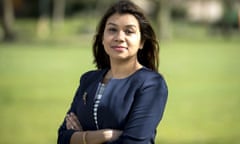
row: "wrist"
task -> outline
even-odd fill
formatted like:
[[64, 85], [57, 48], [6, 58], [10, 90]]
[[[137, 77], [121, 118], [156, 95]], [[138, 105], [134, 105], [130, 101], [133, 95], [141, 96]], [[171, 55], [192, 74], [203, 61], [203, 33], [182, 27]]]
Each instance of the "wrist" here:
[[84, 131], [82, 135], [82, 138], [83, 144], [87, 144], [87, 136], [88, 132], [86, 131]]

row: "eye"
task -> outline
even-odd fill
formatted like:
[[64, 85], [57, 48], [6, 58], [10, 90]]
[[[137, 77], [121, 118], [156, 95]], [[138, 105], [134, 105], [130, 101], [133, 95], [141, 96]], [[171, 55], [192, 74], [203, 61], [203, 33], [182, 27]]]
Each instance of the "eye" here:
[[133, 30], [129, 29], [128, 29], [124, 32], [128, 35], [135, 33]]
[[109, 30], [108, 31], [112, 33], [117, 31], [117, 29], [112, 27], [107, 29]]

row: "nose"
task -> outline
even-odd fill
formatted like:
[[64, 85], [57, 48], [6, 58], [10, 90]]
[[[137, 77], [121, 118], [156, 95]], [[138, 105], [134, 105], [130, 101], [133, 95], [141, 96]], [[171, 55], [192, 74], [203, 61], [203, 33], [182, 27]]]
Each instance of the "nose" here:
[[119, 31], [117, 34], [116, 32], [115, 41], [119, 42], [123, 42], [124, 40], [125, 35], [123, 31]]

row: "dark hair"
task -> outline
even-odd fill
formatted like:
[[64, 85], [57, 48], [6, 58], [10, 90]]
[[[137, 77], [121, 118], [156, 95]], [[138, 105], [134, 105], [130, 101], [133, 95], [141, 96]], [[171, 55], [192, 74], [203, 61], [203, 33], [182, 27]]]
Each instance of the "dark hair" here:
[[159, 47], [155, 32], [141, 9], [136, 5], [132, 2], [128, 0], [120, 0], [114, 4], [107, 10], [105, 14], [102, 18], [97, 28], [96, 34], [95, 34], [93, 46], [94, 62], [95, 63], [97, 68], [100, 69], [106, 68], [110, 68], [110, 60], [104, 49], [102, 42], [105, 26], [107, 21], [109, 17], [116, 13], [121, 14], [130, 14], [134, 16], [138, 21], [140, 27], [141, 37], [141, 41], [145, 43], [144, 44], [142, 49], [138, 51], [137, 56], [138, 60], [142, 65], [155, 71], [158, 72], [159, 59], [158, 56], [159, 51]]

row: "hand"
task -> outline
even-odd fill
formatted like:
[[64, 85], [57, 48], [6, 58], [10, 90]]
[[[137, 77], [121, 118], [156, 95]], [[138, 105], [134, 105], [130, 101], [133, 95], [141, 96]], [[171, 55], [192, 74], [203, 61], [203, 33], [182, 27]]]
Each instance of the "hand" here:
[[71, 129], [81, 131], [83, 131], [82, 127], [77, 117], [74, 113], [70, 112], [70, 114], [67, 114], [66, 119], [66, 126], [68, 130]]
[[107, 139], [109, 141], [113, 141], [117, 140], [122, 133], [122, 131], [118, 130], [108, 129], [104, 129], [103, 132], [105, 139]]

